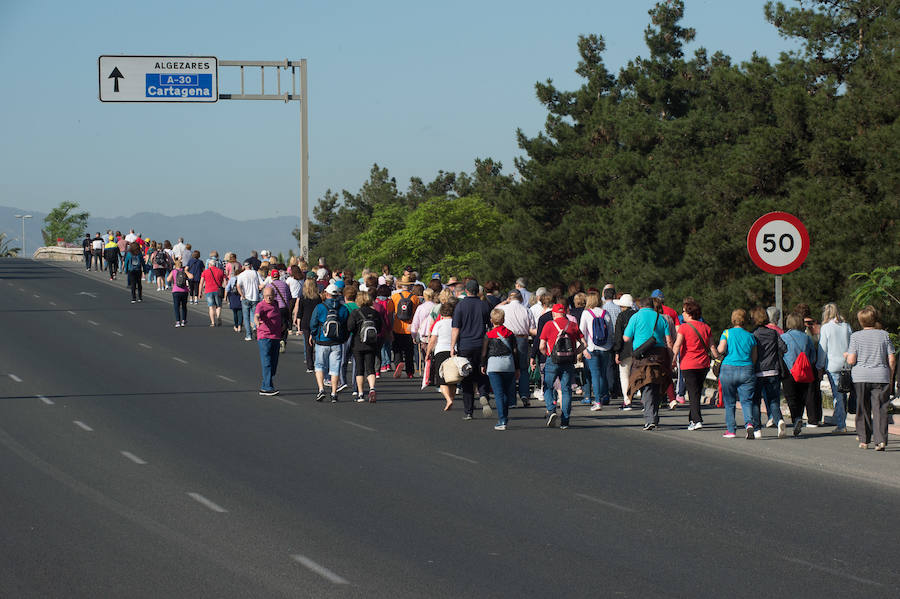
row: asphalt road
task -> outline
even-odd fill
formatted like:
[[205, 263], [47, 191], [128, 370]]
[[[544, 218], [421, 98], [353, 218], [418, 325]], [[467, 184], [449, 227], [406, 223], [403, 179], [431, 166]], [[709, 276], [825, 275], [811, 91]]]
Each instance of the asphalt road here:
[[382, 381], [377, 404], [315, 403], [313, 377], [305, 373], [300, 346], [294, 339], [281, 359], [278, 398], [259, 398], [259, 350], [226, 327], [210, 328], [201, 310], [191, 310], [187, 328], [174, 329], [170, 297], [145, 288], [145, 302], [133, 305], [122, 281], [111, 283], [77, 268], [8, 259], [0, 260], [0, 311], [4, 319], [0, 350], [0, 597], [721, 597], [896, 597], [900, 579], [894, 552], [900, 535], [900, 451], [895, 443], [884, 453], [858, 451], [853, 436], [807, 435], [798, 439], [722, 440], [722, 410], [708, 412], [704, 431], [687, 432], [685, 412], [665, 413], [660, 431], [642, 433], [640, 412], [576, 410], [570, 430], [545, 429], [542, 408], [513, 410], [510, 430], [495, 433], [492, 420], [461, 421], [462, 409], [443, 414], [440, 396], [412, 381]]

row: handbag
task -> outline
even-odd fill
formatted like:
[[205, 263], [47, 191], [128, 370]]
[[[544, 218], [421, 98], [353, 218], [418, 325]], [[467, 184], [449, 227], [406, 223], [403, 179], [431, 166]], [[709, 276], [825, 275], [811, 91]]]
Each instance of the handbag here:
[[[633, 358], [638, 359], [644, 359], [656, 345], [656, 340], [652, 332], [650, 338], [639, 346], [633, 349], [632, 354]], [[659, 318], [659, 313], [657, 313], [653, 328], [653, 332], [654, 334]]]
[[[726, 344], [726, 352], [719, 357], [713, 360], [712, 365], [712, 370], [715, 377], [718, 378], [724, 359], [727, 355], [727, 351], [728, 349]], [[726, 330], [723, 334], [727, 342], [728, 336], [728, 331]]]
[[841, 393], [850, 393], [852, 387], [852, 383], [851, 368], [845, 367], [841, 369], [839, 374], [837, 387], [837, 391]]

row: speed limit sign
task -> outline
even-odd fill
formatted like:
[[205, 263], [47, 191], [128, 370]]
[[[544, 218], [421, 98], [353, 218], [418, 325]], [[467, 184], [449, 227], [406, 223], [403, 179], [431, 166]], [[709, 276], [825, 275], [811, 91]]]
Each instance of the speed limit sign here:
[[759, 218], [751, 227], [747, 239], [747, 246], [750, 257], [757, 266], [768, 273], [780, 275], [794, 271], [803, 263], [809, 252], [810, 240], [806, 228], [798, 218], [785, 212], [771, 212]]

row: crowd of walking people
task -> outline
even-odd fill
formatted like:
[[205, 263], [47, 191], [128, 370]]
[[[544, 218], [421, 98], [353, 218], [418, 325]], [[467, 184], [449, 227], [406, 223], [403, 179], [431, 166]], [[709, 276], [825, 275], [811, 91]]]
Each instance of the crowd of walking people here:
[[473, 420], [477, 405], [484, 417], [497, 412], [496, 431], [510, 426], [510, 410], [542, 400], [547, 427], [569, 428], [574, 401], [597, 413], [619, 398], [618, 410], [629, 411], [639, 400], [646, 432], [658, 428], [660, 407], [687, 406], [687, 430], [703, 429], [703, 409], [725, 408], [725, 439], [737, 438], [736, 407], [740, 404], [746, 440], [760, 439], [767, 427], [779, 438], [787, 437], [789, 426], [781, 407], [783, 395], [787, 403], [791, 436], [824, 425], [821, 381], [827, 380], [832, 393], [834, 434], [847, 433], [847, 411], [855, 412], [858, 447], [885, 450], [896, 369], [895, 349], [872, 305], [856, 312], [860, 330], [853, 331], [835, 303], [824, 305], [820, 324], [807, 304], [799, 304], [783, 319], [776, 307], [732, 310], [729, 325], [716, 340], [696, 298], [682, 298], [679, 311], [667, 305], [661, 289], [636, 298], [613, 287], [584, 289], [580, 282], [529, 291], [523, 277], [505, 294], [497, 282], [432, 274], [423, 281], [411, 266], [395, 277], [388, 266], [359, 273], [330, 268], [323, 257], [314, 265], [292, 255], [285, 264], [265, 249], [240, 261], [235, 254], [211, 251], [205, 259], [189, 243], [147, 240], [132, 231], [84, 237], [85, 269], [106, 270], [112, 279], [125, 272], [133, 303], [143, 301], [143, 281], [172, 297], [175, 328], [187, 325], [188, 305], [206, 301], [210, 327], [222, 326], [222, 307], [232, 311], [232, 331], [259, 345], [262, 378], [259, 393], [266, 396], [279, 394], [274, 381], [280, 357], [291, 334], [301, 337], [306, 371], [315, 375], [315, 400], [335, 402], [349, 388], [354, 401], [376, 403], [379, 378], [413, 379], [438, 390], [449, 412], [461, 395], [464, 420]]

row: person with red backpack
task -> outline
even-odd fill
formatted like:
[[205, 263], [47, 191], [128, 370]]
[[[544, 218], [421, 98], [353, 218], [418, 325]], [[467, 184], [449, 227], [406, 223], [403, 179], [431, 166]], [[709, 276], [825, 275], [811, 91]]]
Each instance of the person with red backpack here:
[[[566, 316], [565, 305], [557, 303], [552, 308], [553, 319], [544, 326], [540, 334], [540, 352], [547, 357], [544, 372], [544, 397], [546, 409], [547, 427], [558, 426], [563, 429], [568, 428], [570, 419], [572, 390], [570, 384], [574, 376], [575, 364], [578, 355], [585, 351], [586, 347], [582, 334], [577, 324]], [[554, 392], [553, 386], [557, 378], [560, 382], [561, 394], [561, 417], [557, 414], [553, 401]]]
[[398, 291], [393, 294], [390, 299], [394, 316], [393, 327], [393, 349], [397, 356], [397, 365], [394, 374], [395, 379], [400, 376], [405, 364], [405, 370], [408, 378], [412, 378], [414, 373], [414, 346], [410, 327], [417, 308], [420, 302], [420, 298], [410, 290], [414, 282], [409, 275], [404, 275], [400, 281]]
[[816, 379], [814, 368], [817, 356], [816, 344], [810, 336], [805, 333], [805, 325], [802, 315], [795, 313], [791, 313], [786, 320], [785, 326], [787, 330], [780, 338], [779, 347], [783, 354], [783, 360], [786, 371], [783, 375], [782, 380], [783, 391], [788, 404], [793, 424], [793, 436], [800, 436], [803, 424], [803, 414], [810, 386]]

